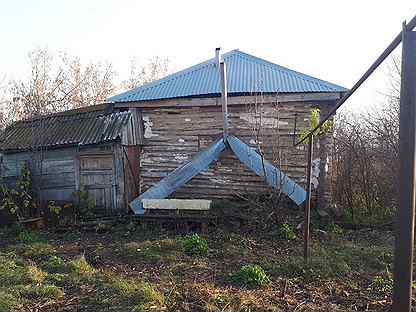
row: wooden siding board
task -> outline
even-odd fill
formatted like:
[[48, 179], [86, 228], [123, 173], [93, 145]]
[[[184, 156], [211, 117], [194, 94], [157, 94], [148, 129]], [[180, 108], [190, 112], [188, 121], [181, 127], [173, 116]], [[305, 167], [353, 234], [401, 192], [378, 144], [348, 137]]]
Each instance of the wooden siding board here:
[[[222, 135], [222, 114], [220, 106], [196, 107], [189, 108], [163, 108], [143, 109], [143, 115], [151, 124], [151, 136], [144, 139], [140, 163], [140, 176], [141, 190], [145, 191], [186, 161], [193, 157], [197, 152], [206, 148]], [[297, 137], [309, 124], [310, 111], [313, 106], [303, 102], [279, 103], [279, 143], [276, 142], [276, 131], [275, 104], [262, 104], [263, 122], [266, 118], [266, 124], [260, 133], [265, 159], [272, 160], [278, 149], [281, 153], [281, 167], [294, 181], [303, 185], [306, 162], [305, 148], [301, 147], [293, 147], [294, 133]], [[184, 186], [177, 190], [171, 197], [190, 198], [214, 198], [233, 197], [237, 194], [265, 192], [270, 191], [270, 187], [265, 184], [262, 178], [257, 176], [247, 168], [231, 153], [224, 152], [216, 163], [207, 170], [199, 174]], [[252, 118], [253, 105], [230, 106], [230, 132], [252, 147], [256, 147], [253, 141], [256, 137], [256, 118]], [[295, 115], [297, 128], [295, 132], [294, 125]]]
[[[121, 209], [125, 207], [124, 199], [120, 200], [123, 196], [124, 188], [124, 183], [123, 170], [113, 168], [114, 159], [120, 159], [120, 147], [113, 150], [112, 144], [104, 144], [101, 146], [83, 147], [79, 152], [79, 148], [66, 148], [50, 150], [45, 150], [41, 152], [25, 152], [4, 154], [2, 158], [2, 168], [1, 175], [5, 183], [13, 187], [20, 175], [21, 169], [25, 163], [30, 163], [32, 170], [34, 188], [40, 191], [40, 198], [44, 201], [54, 200], [57, 201], [75, 201], [74, 194], [83, 184], [91, 193], [99, 205], [110, 202], [110, 209]], [[118, 200], [114, 207], [113, 200], [115, 190], [117, 192]], [[123, 181], [121, 189], [117, 189], [118, 182], [115, 179]], [[118, 150], [117, 157], [112, 155]], [[122, 164], [118, 163], [119, 168], [123, 168]], [[43, 163], [39, 166], [39, 162], [41, 158]]]

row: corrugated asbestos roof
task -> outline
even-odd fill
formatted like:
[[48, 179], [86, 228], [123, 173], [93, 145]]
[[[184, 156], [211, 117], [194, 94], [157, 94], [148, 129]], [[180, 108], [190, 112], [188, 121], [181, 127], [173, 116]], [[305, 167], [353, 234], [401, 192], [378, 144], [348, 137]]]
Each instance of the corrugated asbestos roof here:
[[[233, 50], [223, 55], [227, 68], [228, 91], [229, 95], [236, 94], [259, 93], [278, 93], [331, 92], [345, 92], [347, 89], [337, 85], [300, 73], [237, 50]], [[209, 95], [217, 95], [221, 92], [220, 87], [219, 75], [215, 58], [209, 60], [151, 83], [109, 98], [107, 102], [125, 102], [140, 101], [186, 97]]]
[[11, 150], [26, 150], [38, 147], [52, 147], [72, 145], [87, 145], [100, 143], [114, 141], [120, 138], [124, 127], [130, 119], [130, 112], [119, 112], [106, 114], [104, 109], [79, 112], [78, 110], [50, 115], [35, 120], [19, 121], [6, 128], [0, 140], [0, 150], [6, 151]]

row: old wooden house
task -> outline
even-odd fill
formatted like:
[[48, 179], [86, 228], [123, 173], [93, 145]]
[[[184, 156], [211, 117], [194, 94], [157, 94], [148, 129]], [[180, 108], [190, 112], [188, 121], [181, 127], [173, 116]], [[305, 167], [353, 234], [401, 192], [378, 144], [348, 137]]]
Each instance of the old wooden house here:
[[[92, 193], [98, 205], [110, 209], [124, 209], [133, 198], [157, 185], [178, 168], [185, 165], [224, 135], [224, 118], [227, 119], [229, 133], [243, 142], [301, 186], [305, 183], [306, 153], [304, 146], [293, 146], [301, 133], [309, 128], [312, 108], [320, 108], [322, 115], [346, 92], [345, 88], [289, 69], [237, 50], [220, 55], [217, 49], [214, 58], [148, 84], [110, 98], [105, 105], [83, 110], [76, 110], [42, 118], [38, 120], [18, 122], [7, 129], [2, 145], [3, 155], [2, 176], [10, 180], [17, 175], [22, 162], [32, 158], [34, 151], [41, 152], [42, 168], [34, 173], [41, 177], [38, 185], [44, 200], [59, 199], [66, 200], [74, 190], [84, 186]], [[173, 198], [207, 198], [211, 199], [243, 197], [271, 191], [264, 178], [259, 176], [235, 155], [224, 140], [226, 146], [209, 166], [198, 171], [168, 194]], [[314, 161], [316, 165], [315, 184], [318, 195], [318, 205], [329, 206], [330, 190], [328, 176], [330, 172], [330, 132], [319, 137]], [[219, 70], [221, 59], [226, 66], [226, 91], [222, 88]], [[227, 98], [227, 112], [222, 107], [222, 96]]]

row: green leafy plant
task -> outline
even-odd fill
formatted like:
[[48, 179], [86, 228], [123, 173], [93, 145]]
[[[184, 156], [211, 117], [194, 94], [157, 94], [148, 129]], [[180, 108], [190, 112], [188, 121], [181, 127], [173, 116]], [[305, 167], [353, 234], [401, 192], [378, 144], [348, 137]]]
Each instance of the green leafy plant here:
[[94, 199], [89, 195], [88, 190], [87, 190], [83, 187], [82, 186], [80, 190], [75, 192], [74, 195], [75, 196], [77, 200], [76, 211], [77, 216], [81, 218], [89, 218], [94, 216], [95, 204]]
[[374, 277], [371, 283], [368, 288], [370, 290], [377, 293], [382, 294], [388, 293], [392, 292], [393, 288], [393, 281], [392, 277], [388, 274], [389, 275], [383, 276], [379, 275]]
[[261, 266], [257, 265], [245, 265], [237, 272], [230, 275], [230, 279], [232, 283], [237, 285], [249, 287], [260, 287], [268, 285], [271, 281], [269, 277], [265, 272]]
[[[311, 110], [309, 118], [309, 128], [307, 128], [302, 131], [300, 135], [300, 139], [304, 139], [310, 131], [311, 131], [318, 126], [320, 117], [320, 110], [319, 108], [315, 108]], [[321, 135], [329, 131], [333, 126], [333, 121], [329, 118], [315, 133], [315, 135]], [[309, 139], [307, 139], [303, 142], [306, 144], [308, 143]]]
[[32, 175], [30, 169], [28, 165], [24, 165], [21, 170], [21, 173], [18, 180], [17, 180], [15, 188], [10, 188], [3, 184], [0, 185], [0, 209], [8, 211], [11, 214], [16, 216], [18, 220], [22, 220], [29, 217], [33, 215], [33, 214], [36, 209], [36, 204], [34, 199], [34, 195], [32, 183]]
[[198, 235], [198, 234], [194, 233], [194, 234], [188, 236], [183, 240], [182, 244], [185, 251], [187, 253], [191, 255], [197, 255], [202, 256], [207, 254], [208, 252], [208, 244], [206, 240]]
[[295, 240], [297, 237], [296, 233], [293, 226], [287, 223], [284, 223], [279, 226], [278, 231], [279, 237], [290, 241]]
[[17, 237], [18, 241], [25, 244], [29, 244], [40, 241], [39, 240], [39, 238], [37, 234], [29, 230], [23, 228], [18, 234]]
[[49, 201], [48, 206], [49, 211], [56, 216], [59, 216], [62, 210], [62, 207], [58, 205], [57, 205], [55, 201]]

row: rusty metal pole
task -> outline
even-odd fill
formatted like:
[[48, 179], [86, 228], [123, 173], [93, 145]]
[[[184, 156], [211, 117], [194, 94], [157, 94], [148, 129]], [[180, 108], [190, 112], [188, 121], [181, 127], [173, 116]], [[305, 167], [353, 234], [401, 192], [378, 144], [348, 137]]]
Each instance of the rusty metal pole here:
[[394, 267], [393, 312], [411, 312], [412, 285], [413, 261], [414, 229], [415, 195], [415, 182], [416, 156], [415, 151], [416, 129], [416, 34], [403, 23], [402, 40], [402, 63], [401, 82], [400, 105], [399, 157], [400, 164], [399, 175], [399, 205], [396, 218], [396, 239], [395, 244]]
[[305, 263], [309, 263], [310, 253], [310, 221], [311, 199], [311, 186], [312, 166], [312, 162], [314, 138], [313, 134], [309, 136], [308, 146], [307, 169], [307, 175], [306, 196], [304, 214], [304, 257]]

